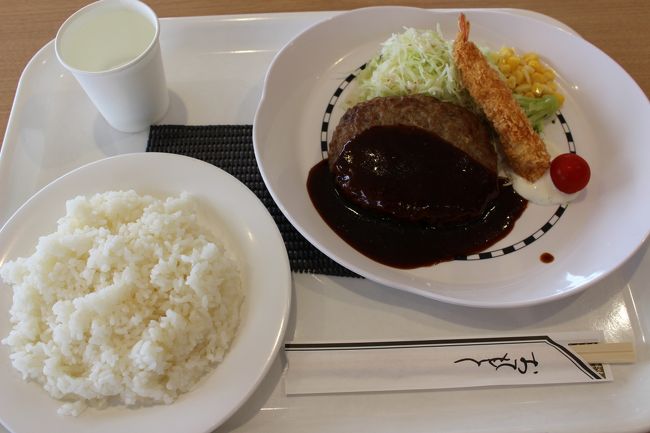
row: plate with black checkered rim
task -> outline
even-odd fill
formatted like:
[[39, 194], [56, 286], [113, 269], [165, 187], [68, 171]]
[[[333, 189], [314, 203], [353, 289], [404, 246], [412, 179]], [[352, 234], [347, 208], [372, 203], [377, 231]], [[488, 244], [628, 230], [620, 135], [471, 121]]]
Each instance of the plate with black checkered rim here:
[[[558, 85], [566, 96], [566, 102], [545, 127], [544, 138], [567, 152], [578, 153], [590, 162], [593, 180], [574, 202], [557, 206], [542, 206], [530, 204], [510, 234], [487, 250], [436, 265], [407, 270], [393, 268], [377, 263], [355, 250], [338, 237], [319, 216], [307, 195], [306, 182], [310, 168], [327, 156], [327, 147], [337, 123], [347, 108], [346, 98], [355, 84], [356, 77], [384, 40], [406, 27], [435, 28], [437, 23], [446, 39], [454, 39], [457, 29], [458, 11], [431, 11], [406, 7], [371, 7], [343, 13], [310, 28], [290, 42], [275, 58], [267, 74], [262, 99], [256, 115], [253, 134], [256, 156], [264, 181], [279, 207], [300, 233], [331, 258], [355, 272], [379, 283], [450, 303], [483, 307], [511, 307], [537, 304], [577, 293], [616, 269], [640, 246], [650, 231], [650, 206], [639, 199], [650, 179], [650, 152], [640, 143], [647, 142], [650, 132], [643, 116], [648, 117], [647, 98], [620, 66], [588, 42], [548, 23], [498, 10], [470, 10], [465, 12], [472, 25], [472, 39], [480, 45], [495, 50], [503, 46], [513, 46], [519, 50], [538, 52], [556, 72]], [[629, 109], [624, 116], [611, 102], [624, 103]], [[593, 66], [608, 72], [594, 77]], [[555, 259], [550, 263], [542, 258], [550, 254]]]

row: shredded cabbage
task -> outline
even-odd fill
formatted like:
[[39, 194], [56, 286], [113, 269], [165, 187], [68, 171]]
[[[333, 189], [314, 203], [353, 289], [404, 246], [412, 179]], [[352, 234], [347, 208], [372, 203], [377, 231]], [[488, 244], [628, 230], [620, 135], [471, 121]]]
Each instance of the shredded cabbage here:
[[437, 31], [406, 28], [402, 33], [394, 34], [382, 44], [379, 54], [371, 60], [357, 78], [358, 88], [348, 102], [354, 104], [381, 96], [397, 96], [415, 94], [428, 94], [442, 100], [465, 106], [471, 106], [472, 102], [466, 90], [461, 85], [457, 70], [454, 65], [452, 51], [453, 43], [444, 39], [438, 26]]

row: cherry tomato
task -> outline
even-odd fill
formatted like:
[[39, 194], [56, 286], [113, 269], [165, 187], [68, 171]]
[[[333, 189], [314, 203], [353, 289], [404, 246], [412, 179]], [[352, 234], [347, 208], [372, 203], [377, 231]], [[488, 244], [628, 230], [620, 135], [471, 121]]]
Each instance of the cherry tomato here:
[[581, 157], [573, 153], [566, 153], [558, 156], [551, 162], [550, 171], [551, 178], [557, 189], [565, 193], [570, 194], [580, 191], [586, 187], [590, 179], [590, 168], [587, 162]]

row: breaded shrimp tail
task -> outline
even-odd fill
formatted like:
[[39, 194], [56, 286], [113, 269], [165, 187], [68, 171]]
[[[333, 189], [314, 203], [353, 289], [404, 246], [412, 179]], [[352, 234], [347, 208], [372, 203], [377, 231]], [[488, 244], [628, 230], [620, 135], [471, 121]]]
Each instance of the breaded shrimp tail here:
[[524, 112], [512, 95], [511, 91], [487, 61], [476, 45], [468, 40], [470, 25], [462, 13], [459, 18], [459, 32], [454, 43], [453, 56], [463, 84], [489, 120], [498, 134], [504, 154], [509, 164], [515, 173], [532, 182], [540, 178], [550, 166], [550, 157], [546, 150], [545, 144], [533, 129]]

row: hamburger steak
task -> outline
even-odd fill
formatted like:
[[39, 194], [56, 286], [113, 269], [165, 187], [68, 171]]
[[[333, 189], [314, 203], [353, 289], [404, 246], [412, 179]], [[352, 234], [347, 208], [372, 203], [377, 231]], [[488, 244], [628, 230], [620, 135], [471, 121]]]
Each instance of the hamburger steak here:
[[467, 109], [424, 95], [380, 97], [355, 105], [344, 114], [334, 132], [328, 151], [328, 162], [336, 187], [341, 195], [353, 204], [377, 214], [411, 222], [423, 222], [435, 225], [462, 223], [480, 218], [499, 191], [497, 172], [497, 156], [491, 143], [489, 130], [479, 117]]
[[430, 96], [421, 95], [380, 97], [358, 104], [348, 109], [339, 122], [329, 144], [328, 155], [330, 170], [340, 154], [345, 144], [363, 131], [373, 126], [392, 125], [402, 125], [418, 127], [434, 134], [442, 138], [469, 155], [487, 168], [496, 173], [497, 169], [497, 158], [494, 149], [489, 140], [489, 132], [487, 127], [477, 115], [462, 107], [442, 101]]

